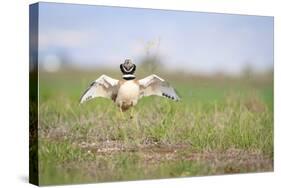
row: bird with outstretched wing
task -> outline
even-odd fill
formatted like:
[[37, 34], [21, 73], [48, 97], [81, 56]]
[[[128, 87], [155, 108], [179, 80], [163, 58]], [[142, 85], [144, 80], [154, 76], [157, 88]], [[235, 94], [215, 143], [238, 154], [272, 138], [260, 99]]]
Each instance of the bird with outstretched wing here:
[[107, 98], [113, 100], [122, 111], [124, 111], [137, 104], [138, 100], [143, 97], [150, 96], [154, 95], [164, 97], [179, 102], [180, 98], [174, 88], [169, 85], [165, 80], [154, 74], [139, 80], [138, 81], [134, 75], [136, 69], [136, 65], [132, 63], [130, 59], [126, 59], [124, 63], [120, 65], [121, 72], [123, 73], [123, 80], [117, 80], [105, 75], [100, 76], [97, 80], [93, 81], [90, 85], [82, 95], [80, 99], [80, 103], [83, 103], [91, 99], [98, 97], [102, 97]]

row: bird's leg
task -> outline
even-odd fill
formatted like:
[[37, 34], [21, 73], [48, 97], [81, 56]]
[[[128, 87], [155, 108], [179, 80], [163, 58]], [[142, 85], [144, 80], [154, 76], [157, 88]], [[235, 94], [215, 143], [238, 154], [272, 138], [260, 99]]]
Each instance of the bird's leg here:
[[119, 109], [121, 116], [122, 119], [125, 119], [123, 111], [120, 105]]
[[133, 119], [134, 117], [134, 109], [135, 108], [131, 107], [130, 112], [130, 119]]
[[139, 127], [138, 114], [136, 110], [135, 110], [133, 106], [130, 110], [130, 115], [131, 123], [139, 132]]

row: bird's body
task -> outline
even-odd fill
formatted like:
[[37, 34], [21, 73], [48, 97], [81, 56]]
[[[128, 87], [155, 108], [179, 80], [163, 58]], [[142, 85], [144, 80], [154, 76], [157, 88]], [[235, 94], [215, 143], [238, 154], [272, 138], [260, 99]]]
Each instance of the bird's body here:
[[115, 102], [123, 111], [126, 110], [132, 106], [134, 106], [137, 104], [138, 100], [140, 97], [140, 87], [137, 81], [133, 80], [128, 80], [130, 81], [124, 81], [120, 83], [120, 85]]
[[145, 96], [157, 95], [171, 99], [177, 101], [179, 100], [179, 98], [175, 91], [166, 81], [159, 77], [155, 75], [151, 75], [141, 80], [137, 80], [133, 74], [135, 70], [135, 65], [130, 62], [126, 64], [126, 60], [125, 63], [120, 65], [121, 70], [123, 74], [123, 80], [117, 80], [112, 78], [105, 75], [100, 76], [98, 79], [94, 81], [84, 93], [80, 99], [80, 103], [82, 103], [96, 97], [101, 97], [108, 98], [114, 101], [121, 110], [124, 111], [137, 104], [139, 99]]

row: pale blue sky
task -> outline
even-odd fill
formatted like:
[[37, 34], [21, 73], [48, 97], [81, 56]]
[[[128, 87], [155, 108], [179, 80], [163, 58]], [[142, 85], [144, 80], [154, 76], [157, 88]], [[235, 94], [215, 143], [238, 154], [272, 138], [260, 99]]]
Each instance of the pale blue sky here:
[[157, 53], [166, 67], [174, 67], [191, 71], [211, 73], [221, 71], [232, 73], [236, 73], [240, 71], [249, 63], [258, 70], [264, 70], [273, 67], [273, 17], [236, 15], [180, 11], [175, 11], [144, 9], [110, 7], [100, 6], [67, 4], [45, 3], [40, 3], [39, 14], [39, 45], [40, 59], [50, 54], [54, 55], [67, 54], [72, 61], [77, 64], [83, 66], [94, 66], [98, 65], [117, 66], [124, 61], [125, 58], [131, 58], [137, 64], [145, 54], [145, 49], [148, 45], [148, 43], [152, 43], [150, 49], [151, 53]]

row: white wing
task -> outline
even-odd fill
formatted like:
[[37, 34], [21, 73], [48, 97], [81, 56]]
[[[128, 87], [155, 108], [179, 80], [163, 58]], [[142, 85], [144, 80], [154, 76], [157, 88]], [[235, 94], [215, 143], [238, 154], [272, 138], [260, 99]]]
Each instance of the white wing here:
[[82, 103], [96, 97], [102, 97], [112, 99], [114, 99], [115, 95], [117, 94], [118, 80], [112, 78], [105, 75], [101, 75], [97, 80], [93, 81], [83, 94], [80, 99], [80, 103]]
[[141, 97], [145, 96], [149, 96], [154, 95], [165, 97], [176, 101], [180, 100], [180, 98], [177, 94], [173, 87], [172, 87], [163, 79], [153, 74], [143, 79], [139, 80], [139, 82], [141, 89]]

